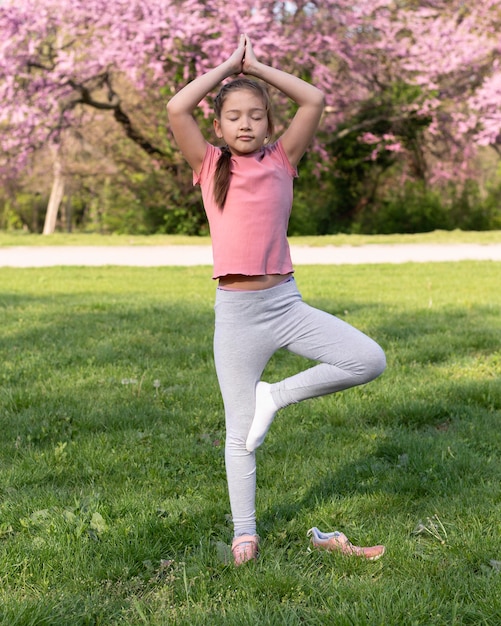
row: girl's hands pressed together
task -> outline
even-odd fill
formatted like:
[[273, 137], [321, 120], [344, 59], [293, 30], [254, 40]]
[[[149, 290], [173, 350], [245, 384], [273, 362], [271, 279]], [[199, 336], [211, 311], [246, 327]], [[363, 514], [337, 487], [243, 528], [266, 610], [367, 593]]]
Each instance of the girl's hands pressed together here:
[[229, 67], [230, 74], [253, 74], [257, 65], [259, 63], [254, 52], [250, 38], [244, 34], [240, 34], [238, 47], [226, 61]]
[[246, 35], [242, 34], [239, 38], [239, 42], [237, 48], [227, 60], [226, 62], [229, 67], [229, 74], [239, 74], [243, 72], [243, 68], [246, 54]]
[[249, 37], [246, 35], [244, 35], [245, 39], [245, 55], [244, 55], [242, 71], [244, 74], [248, 74], [252, 75], [254, 70], [258, 63], [258, 61], [253, 50], [252, 44]]

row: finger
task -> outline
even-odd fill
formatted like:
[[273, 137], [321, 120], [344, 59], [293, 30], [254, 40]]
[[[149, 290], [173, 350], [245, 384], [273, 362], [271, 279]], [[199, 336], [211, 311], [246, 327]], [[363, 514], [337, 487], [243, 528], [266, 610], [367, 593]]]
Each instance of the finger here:
[[249, 56], [254, 54], [252, 44], [249, 37], [246, 37], [246, 49], [249, 53]]

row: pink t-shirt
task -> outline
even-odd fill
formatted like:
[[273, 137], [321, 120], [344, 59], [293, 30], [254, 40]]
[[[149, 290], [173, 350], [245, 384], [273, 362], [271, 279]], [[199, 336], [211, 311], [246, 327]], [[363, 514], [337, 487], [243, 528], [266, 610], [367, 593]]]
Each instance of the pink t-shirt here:
[[221, 149], [209, 144], [198, 176], [194, 173], [194, 184], [200, 184], [205, 210], [208, 218], [212, 242], [214, 265], [213, 279], [230, 274], [240, 274], [250, 276], [270, 274], [286, 274], [293, 271], [287, 235], [287, 231], [293, 196], [293, 178], [297, 176], [297, 171], [290, 163], [280, 141], [277, 142], [249, 155], [231, 157], [231, 181], [225, 205], [222, 210], [215, 204], [213, 193], [214, 174]]

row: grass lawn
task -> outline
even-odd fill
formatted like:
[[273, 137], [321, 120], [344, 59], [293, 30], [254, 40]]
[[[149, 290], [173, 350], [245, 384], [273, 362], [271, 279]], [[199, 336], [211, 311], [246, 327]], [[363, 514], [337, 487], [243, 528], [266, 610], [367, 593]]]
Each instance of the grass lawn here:
[[[17, 231], [0, 231], [0, 247], [11, 246], [65, 246], [69, 245], [80, 246], [105, 246], [197, 245], [210, 245], [210, 237], [193, 237], [178, 235], [103, 235], [95, 233], [81, 234], [56, 233], [49, 236], [45, 236]], [[461, 243], [496, 244], [501, 243], [501, 231], [455, 231], [437, 231], [426, 233], [408, 234], [372, 235], [349, 235], [341, 234], [321, 236], [302, 236], [290, 237], [291, 245], [318, 246], [364, 245], [371, 244], [457, 244]]]
[[[88, 268], [0, 269], [0, 422], [0, 623], [8, 625], [262, 625], [501, 625], [501, 317], [500, 262], [451, 263], [298, 268], [296, 278], [305, 299], [361, 328], [379, 342], [387, 352], [388, 368], [383, 376], [369, 385], [291, 407], [280, 413], [258, 455], [258, 528], [262, 539], [260, 560], [237, 569], [227, 562], [231, 534], [223, 455], [224, 430], [222, 407], [212, 362], [213, 286], [208, 268]], [[358, 544], [386, 543], [387, 554], [375, 563], [308, 549], [307, 530], [314, 525], [325, 531], [340, 529]], [[271, 381], [292, 374], [306, 363], [286, 353], [278, 353], [269, 364], [264, 378]]]

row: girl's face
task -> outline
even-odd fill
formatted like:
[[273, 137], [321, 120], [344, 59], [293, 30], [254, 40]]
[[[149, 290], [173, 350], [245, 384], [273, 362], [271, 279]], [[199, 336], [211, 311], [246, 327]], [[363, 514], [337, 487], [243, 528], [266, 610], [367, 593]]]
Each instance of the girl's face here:
[[220, 119], [214, 119], [214, 127], [217, 137], [224, 140], [234, 155], [244, 155], [260, 150], [269, 134], [269, 128], [266, 107], [261, 97], [247, 89], [239, 89], [228, 94], [222, 107]]

